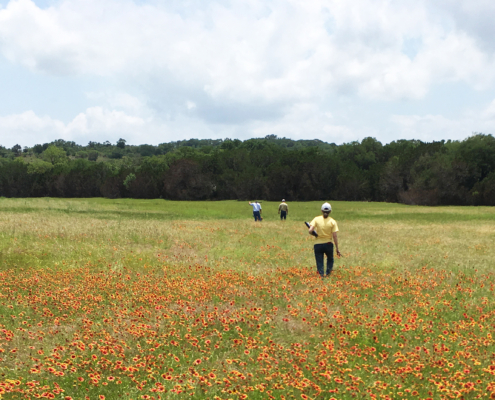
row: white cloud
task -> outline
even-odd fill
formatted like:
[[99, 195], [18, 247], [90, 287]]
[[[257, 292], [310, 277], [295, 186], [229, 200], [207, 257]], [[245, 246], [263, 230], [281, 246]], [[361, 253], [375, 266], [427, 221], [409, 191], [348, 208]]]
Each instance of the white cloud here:
[[130, 116], [120, 111], [113, 111], [105, 110], [100, 107], [93, 107], [86, 110], [86, 112], [78, 115], [66, 126], [66, 131], [69, 133], [78, 132], [85, 134], [90, 133], [94, 135], [96, 133], [111, 134], [115, 132], [131, 132], [134, 130], [141, 130], [145, 123], [140, 117]]
[[28, 143], [48, 142], [54, 139], [52, 135], [54, 131], [59, 134], [64, 131], [64, 123], [54, 120], [47, 116], [40, 117], [31, 111], [27, 111], [21, 114], [5, 116], [0, 116], [0, 131], [2, 135], [0, 139], [0, 145], [10, 147], [16, 144], [24, 145]]
[[[34, 125], [30, 128], [39, 132], [52, 130], [66, 136], [86, 138], [98, 134], [140, 137], [153, 143], [187, 137], [207, 135], [218, 137], [222, 135], [259, 136], [272, 133], [295, 137], [322, 136], [336, 142], [348, 141], [380, 133], [380, 125], [366, 127], [357, 114], [347, 123], [332, 110], [333, 120], [324, 116], [329, 99], [357, 99], [375, 107], [389, 103], [424, 99], [434, 85], [460, 82], [475, 90], [492, 88], [495, 81], [495, 63], [493, 51], [486, 43], [493, 42], [493, 24], [478, 28], [475, 21], [487, 21], [494, 10], [493, 2], [482, 0], [470, 3], [451, 0], [353, 0], [274, 0], [161, 2], [121, 0], [60, 0], [41, 10], [32, 0], [10, 0], [6, 7], [0, 10], [0, 53], [11, 62], [42, 76], [99, 77], [117, 88], [87, 88], [93, 105], [70, 122], [71, 116], [66, 116], [63, 122], [47, 117], [31, 116], [32, 122], [47, 119], [45, 128]], [[417, 133], [419, 127], [458, 131], [461, 125], [465, 135], [476, 128], [468, 126], [469, 119], [458, 125], [432, 110], [431, 116], [413, 117], [393, 116], [393, 123], [401, 126], [405, 134]], [[463, 12], [467, 15], [467, 22], [462, 21]]]
[[[369, 98], [417, 98], [423, 96], [433, 80], [465, 80], [477, 83], [493, 65], [492, 61], [483, 56], [474, 41], [461, 32], [445, 32], [427, 12], [421, 1], [390, 2], [383, 0], [357, 0], [351, 3], [342, 0], [290, 1], [209, 2], [207, 6], [185, 16], [165, 4], [155, 3], [140, 5], [124, 0], [66, 0], [42, 11], [30, 0], [12, 0], [5, 9], [0, 11], [0, 48], [7, 58], [35, 70], [50, 74], [93, 74], [107, 76], [118, 73], [127, 79], [140, 80], [143, 74], [154, 72], [154, 78], [166, 83], [171, 80], [183, 89], [191, 88], [203, 92], [213, 100], [255, 102], [262, 101], [268, 103], [307, 99], [323, 95], [327, 91], [354, 90]], [[401, 51], [404, 40], [412, 35], [422, 37], [424, 45], [413, 61]]]
[[124, 92], [87, 92], [86, 97], [91, 100], [98, 102], [103, 102], [108, 108], [113, 109], [122, 110], [128, 113], [136, 115], [141, 115], [145, 114], [149, 112], [145, 103], [143, 100]]
[[257, 137], [262, 137], [273, 134], [282, 137], [289, 137], [295, 139], [302, 139], [315, 138], [326, 141], [339, 143], [347, 141], [357, 140], [362, 132], [344, 125], [338, 124], [333, 121], [332, 114], [327, 111], [322, 110], [310, 103], [295, 104], [279, 121], [271, 122], [262, 121], [253, 123], [248, 129]]
[[408, 139], [417, 139], [427, 141], [439, 140], [444, 139], [461, 140], [465, 138], [470, 134], [474, 132], [479, 132], [487, 134], [495, 134], [495, 99], [483, 109], [476, 111], [469, 111], [455, 118], [447, 118], [441, 115], [395, 115], [391, 117], [391, 121], [399, 130], [396, 134], [398, 137]]
[[491, 0], [460, 1], [456, 0], [437, 0], [434, 4], [441, 13], [451, 18], [458, 29], [464, 31], [469, 35], [477, 39], [481, 45], [493, 54], [495, 50], [495, 43], [493, 39], [495, 35], [495, 25], [492, 20], [495, 14], [495, 3]]
[[398, 137], [406, 139], [416, 139], [428, 142], [437, 139], [445, 138], [454, 139], [463, 139], [466, 135], [465, 126], [461, 127], [458, 122], [447, 118], [441, 115], [426, 115], [422, 116], [416, 115], [396, 115], [391, 117], [391, 121], [396, 124], [399, 129]]
[[45, 116], [41, 117], [30, 111], [19, 114], [0, 117], [0, 131], [2, 132], [1, 145], [10, 147], [17, 143], [22, 145], [49, 142], [57, 138], [80, 141], [84, 139], [96, 141], [115, 141], [124, 135], [136, 141], [143, 132], [146, 122], [139, 117], [128, 115], [121, 111], [107, 110], [97, 107], [92, 107], [76, 116], [73, 120], [66, 124], [61, 121]]
[[[483, 119], [488, 120], [492, 122], [495, 122], [495, 100], [493, 100], [482, 112], [481, 114], [483, 118]], [[492, 130], [494, 130], [495, 132], [495, 126], [492, 126]]]

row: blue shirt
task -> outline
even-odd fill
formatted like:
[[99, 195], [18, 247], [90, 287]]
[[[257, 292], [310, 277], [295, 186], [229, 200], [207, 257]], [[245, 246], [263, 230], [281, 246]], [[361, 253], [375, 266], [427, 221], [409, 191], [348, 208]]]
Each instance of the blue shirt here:
[[253, 207], [253, 212], [260, 211], [261, 209], [261, 205], [258, 203], [249, 203], [249, 205]]

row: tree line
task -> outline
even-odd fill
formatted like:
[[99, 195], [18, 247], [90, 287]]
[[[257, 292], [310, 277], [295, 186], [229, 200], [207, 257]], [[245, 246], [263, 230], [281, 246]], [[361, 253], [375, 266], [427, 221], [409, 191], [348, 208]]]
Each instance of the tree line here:
[[277, 201], [284, 198], [294, 201], [317, 200], [382, 201], [421, 205], [495, 205], [495, 137], [479, 133], [461, 141], [444, 141], [424, 142], [417, 140], [399, 140], [384, 144], [370, 137], [354, 142], [338, 145], [317, 140], [293, 140], [270, 135], [264, 138], [244, 140], [216, 139], [194, 139], [151, 145], [130, 146], [122, 138], [114, 144], [108, 142], [90, 142], [85, 146], [63, 140], [27, 147], [15, 146], [9, 149], [0, 146], [0, 197], [57, 197], [160, 198], [176, 200], [264, 199]]

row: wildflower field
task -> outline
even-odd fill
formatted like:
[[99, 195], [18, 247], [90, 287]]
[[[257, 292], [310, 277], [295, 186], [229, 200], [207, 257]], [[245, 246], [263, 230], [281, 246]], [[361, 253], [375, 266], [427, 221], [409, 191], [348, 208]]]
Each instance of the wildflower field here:
[[341, 258], [336, 260], [334, 275], [324, 281], [316, 275], [311, 240], [303, 223], [319, 214], [320, 202], [291, 203], [287, 222], [277, 220], [277, 203], [262, 202], [264, 222], [252, 222], [251, 209], [245, 202], [175, 202], [160, 200], [48, 199], [0, 199], [0, 399], [354, 399], [455, 399], [495, 398], [495, 310], [493, 297], [495, 284], [495, 209], [480, 207], [416, 207], [392, 204], [332, 202], [332, 217], [338, 221]]

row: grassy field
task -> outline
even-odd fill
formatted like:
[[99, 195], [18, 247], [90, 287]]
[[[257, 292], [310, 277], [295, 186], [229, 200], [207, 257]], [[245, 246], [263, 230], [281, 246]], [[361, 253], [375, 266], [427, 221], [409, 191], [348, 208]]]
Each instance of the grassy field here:
[[361, 398], [406, 399], [495, 398], [495, 347], [491, 332], [495, 329], [494, 274], [495, 209], [483, 207], [414, 207], [394, 204], [332, 202], [332, 217], [338, 221], [341, 258], [336, 260], [334, 275], [323, 282], [316, 274], [311, 239], [302, 223], [319, 214], [320, 202], [290, 203], [289, 219], [284, 223], [277, 219], [277, 203], [262, 202], [264, 222], [254, 223], [247, 202], [175, 202], [160, 200], [48, 199], [0, 199], [0, 398], [113, 399], [216, 399], [346, 399]]

